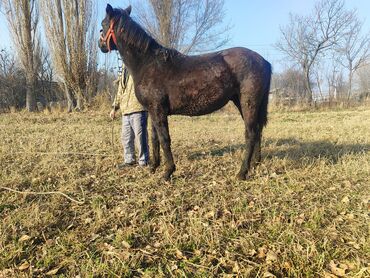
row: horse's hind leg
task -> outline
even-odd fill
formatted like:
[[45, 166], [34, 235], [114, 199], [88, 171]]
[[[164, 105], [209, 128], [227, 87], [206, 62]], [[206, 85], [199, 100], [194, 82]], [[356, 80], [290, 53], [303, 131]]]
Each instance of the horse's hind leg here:
[[[175, 166], [171, 149], [171, 141], [169, 133], [168, 122], [167, 116], [162, 115], [164, 116], [156, 116], [152, 117], [152, 122], [158, 134], [160, 144], [163, 150], [166, 165], [165, 172], [163, 176], [164, 180], [168, 181], [175, 170]], [[159, 152], [159, 148], [157, 151]]]
[[241, 180], [245, 180], [251, 165], [252, 158], [255, 150], [257, 151], [257, 146], [260, 139], [260, 132], [258, 127], [254, 124], [250, 124], [246, 123], [245, 137], [246, 143], [246, 150], [242, 163], [239, 173], [237, 174], [237, 178]]
[[[259, 135], [260, 136], [257, 135], [252, 158], [252, 162], [259, 163], [261, 160], [261, 136]], [[243, 111], [241, 106], [240, 99], [238, 95], [233, 95], [235, 96], [231, 99], [237, 108], [240, 113], [242, 118], [244, 119]], [[247, 130], [245, 133], [245, 138], [247, 145], [249, 141], [249, 133]], [[260, 126], [258, 126], [257, 128], [257, 132], [258, 130], [260, 135], [262, 132], [262, 130]]]
[[150, 169], [151, 167], [151, 172], [154, 173], [160, 164], [160, 147], [159, 143], [158, 134], [153, 122], [152, 120], [151, 140], [152, 142], [152, 155]]
[[257, 133], [256, 140], [253, 153], [252, 159], [252, 163], [259, 164], [261, 161], [261, 145], [262, 129], [263, 127], [259, 125], [257, 125]]
[[245, 88], [240, 92], [245, 94], [241, 95], [240, 104], [245, 125], [245, 133], [246, 149], [245, 153], [239, 173], [237, 174], [237, 178], [241, 180], [245, 180], [249, 170], [250, 170], [252, 160], [254, 160], [258, 163], [261, 159], [260, 149], [262, 130], [263, 126], [259, 122], [259, 111], [260, 103], [257, 98], [253, 97], [253, 94], [249, 93], [251, 88]]

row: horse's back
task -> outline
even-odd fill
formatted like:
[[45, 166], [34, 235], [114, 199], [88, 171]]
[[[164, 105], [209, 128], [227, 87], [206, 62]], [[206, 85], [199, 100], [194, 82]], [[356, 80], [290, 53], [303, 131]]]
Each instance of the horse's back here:
[[271, 76], [271, 66], [269, 62], [264, 59], [261, 55], [254, 51], [247, 48], [241, 47], [235, 47], [215, 52], [204, 54], [203, 55], [187, 56], [185, 64], [191, 64], [196, 67], [201, 64], [214, 63], [221, 63], [228, 67], [228, 68], [232, 73], [237, 81], [237, 82], [241, 82], [247, 78], [251, 76], [265, 82], [266, 80], [270, 80]]

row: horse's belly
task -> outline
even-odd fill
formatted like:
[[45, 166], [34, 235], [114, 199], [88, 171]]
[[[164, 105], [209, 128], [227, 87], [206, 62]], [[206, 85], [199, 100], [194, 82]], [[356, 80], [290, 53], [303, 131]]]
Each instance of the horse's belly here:
[[180, 108], [175, 108], [170, 110], [170, 115], [179, 115], [196, 116], [205, 115], [213, 112], [223, 107], [229, 100], [227, 100], [220, 102], [216, 103], [211, 106], [203, 106], [195, 105], [191, 104]]
[[171, 99], [170, 97], [170, 114], [178, 114], [192, 116], [196, 116], [208, 114], [213, 112], [223, 107], [229, 101], [232, 94], [231, 90], [227, 91], [214, 88], [210, 88], [205, 91], [189, 91], [183, 94], [182, 94], [181, 98]]

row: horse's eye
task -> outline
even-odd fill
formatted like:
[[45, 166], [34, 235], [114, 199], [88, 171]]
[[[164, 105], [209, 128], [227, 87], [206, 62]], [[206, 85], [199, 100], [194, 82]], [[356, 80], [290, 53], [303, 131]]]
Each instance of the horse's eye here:
[[103, 29], [100, 29], [100, 33], [104, 32], [103, 31]]

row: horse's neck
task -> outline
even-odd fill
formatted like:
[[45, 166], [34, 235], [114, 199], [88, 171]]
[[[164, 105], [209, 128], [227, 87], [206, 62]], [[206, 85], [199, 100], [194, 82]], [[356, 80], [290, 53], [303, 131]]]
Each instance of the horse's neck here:
[[140, 56], [136, 54], [131, 51], [125, 49], [121, 51], [119, 51], [123, 61], [125, 65], [129, 70], [131, 72], [136, 71], [140, 68], [143, 61]]
[[132, 74], [137, 74], [141, 72], [145, 65], [149, 63], [155, 59], [155, 54], [153, 50], [149, 50], [144, 53], [134, 47], [130, 46], [129, 45], [126, 49], [122, 49], [120, 52], [121, 55], [125, 64], [128, 68]]

